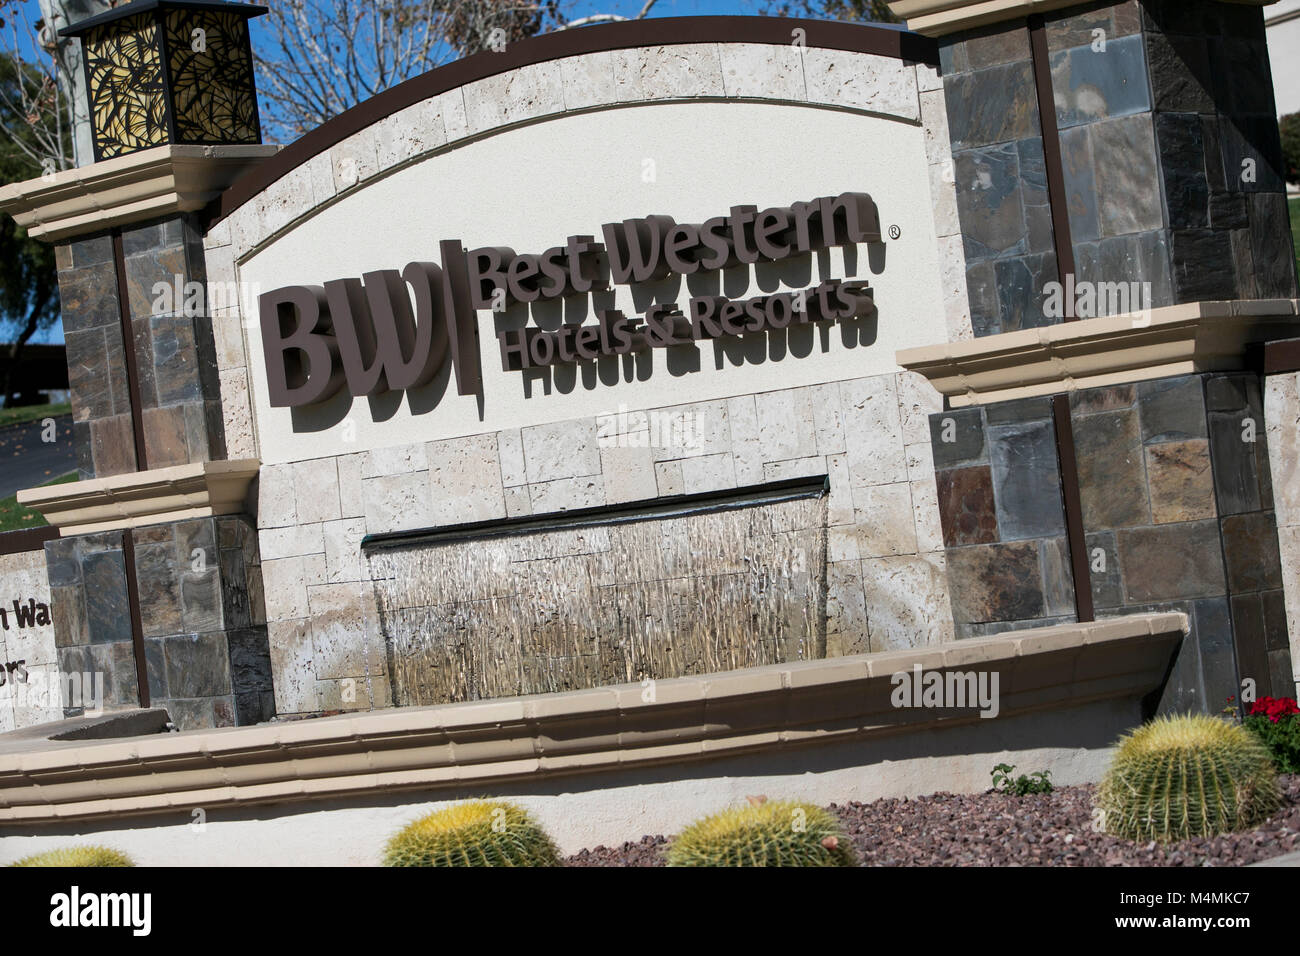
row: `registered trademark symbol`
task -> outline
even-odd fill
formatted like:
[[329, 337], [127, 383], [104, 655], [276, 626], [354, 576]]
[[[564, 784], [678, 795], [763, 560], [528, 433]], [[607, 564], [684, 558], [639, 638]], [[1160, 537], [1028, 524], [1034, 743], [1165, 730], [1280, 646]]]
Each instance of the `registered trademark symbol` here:
[[895, 225], [890, 225], [888, 232], [890, 238], [896, 240], [900, 238], [901, 234], [901, 230], [899, 226]]

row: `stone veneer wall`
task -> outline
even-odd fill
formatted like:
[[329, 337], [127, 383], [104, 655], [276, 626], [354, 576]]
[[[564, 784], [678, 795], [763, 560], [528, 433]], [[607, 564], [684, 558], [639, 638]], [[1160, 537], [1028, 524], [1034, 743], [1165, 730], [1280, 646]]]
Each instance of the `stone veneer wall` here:
[[[190, 216], [122, 229], [128, 299], [140, 393], [148, 468], [224, 458], [224, 442], [212, 329], [205, 301], [185, 303], [186, 284], [205, 282], [203, 242]], [[57, 245], [56, 252], [79, 472], [82, 479], [133, 472], [140, 467], [135, 458], [130, 390], [124, 352], [112, 236], [107, 234]], [[166, 298], [156, 286], [161, 282], [171, 291]]]
[[[607, 434], [602, 448], [597, 417], [266, 467], [260, 472], [258, 517], [277, 710], [292, 713], [384, 706], [392, 699], [375, 598], [360, 547], [364, 535], [546, 513], [733, 488], [808, 476], [829, 476], [826, 656], [906, 648], [950, 640], [953, 636], [926, 416], [937, 407], [936, 395], [918, 375], [900, 373], [630, 414], [628, 428], [645, 433], [622, 442]], [[699, 439], [689, 448], [650, 444], [650, 415], [689, 415]]]
[[52, 619], [47, 618], [44, 625], [29, 617], [19, 621], [14, 612], [14, 601], [29, 609], [33, 600], [37, 611], [43, 605], [45, 614], [50, 615], [51, 591], [47, 577], [44, 550], [35, 550], [0, 555], [0, 608], [6, 612], [0, 632], [0, 667], [4, 684], [0, 685], [0, 732], [61, 719], [62, 710], [57, 693], [51, 694], [52, 679], [58, 673], [58, 658], [54, 637], [55, 631]]
[[[132, 530], [151, 706], [163, 706], [180, 729], [254, 723], [274, 714], [265, 624], [260, 613], [260, 563], [255, 532], [248, 518], [231, 516], [148, 526]], [[46, 544], [59, 666], [64, 673], [103, 673], [106, 710], [140, 705], [127, 583], [122, 531], [56, 539]], [[66, 715], [75, 716], [81, 709], [69, 708]]]
[[1069, 560], [1051, 401], [1047, 398], [1033, 398], [932, 414], [930, 424], [942, 525], [957, 638], [985, 636], [1007, 630], [1075, 620], [1074, 589]]
[[[1292, 673], [1260, 386], [1254, 373], [1212, 373], [1070, 392], [1069, 399], [1092, 595], [1097, 617], [1171, 610], [1186, 612], [1192, 625], [1160, 704], [1164, 711], [1200, 710], [1217, 713], [1228, 696], [1240, 696], [1242, 679], [1254, 679], [1258, 695], [1290, 692]], [[1066, 551], [1055, 431], [1047, 399], [1026, 399], [930, 416], [957, 636], [1074, 619], [1072, 579]], [[944, 421], [953, 421], [952, 442], [942, 441]]]
[[1292, 668], [1292, 697], [1300, 696], [1300, 371], [1269, 376], [1266, 380], [1264, 399], [1271, 473], [1274, 477], [1274, 500], [1284, 597], [1286, 622], [1285, 633], [1289, 634], [1290, 656]]
[[[1209, 299], [1293, 297], [1297, 289], [1261, 8], [1202, 0], [1129, 0], [1078, 6], [1044, 15], [1077, 280], [1093, 282], [1149, 282], [1152, 307]], [[956, 34], [940, 40], [974, 332], [984, 335], [1061, 322], [1044, 314], [1045, 283], [1057, 278], [1028, 31], [1023, 20]], [[1242, 179], [1242, 161], [1254, 159], [1255, 181]]]

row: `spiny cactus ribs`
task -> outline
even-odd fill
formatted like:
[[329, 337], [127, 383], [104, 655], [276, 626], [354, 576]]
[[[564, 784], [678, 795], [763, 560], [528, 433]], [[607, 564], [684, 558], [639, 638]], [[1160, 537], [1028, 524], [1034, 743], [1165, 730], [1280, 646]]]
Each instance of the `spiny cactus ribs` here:
[[128, 867], [135, 865], [125, 854], [108, 848], [95, 846], [73, 846], [50, 851], [26, 857], [11, 865], [17, 867]]
[[1268, 751], [1243, 727], [1206, 714], [1158, 718], [1121, 739], [1111, 766], [1097, 791], [1098, 822], [1110, 834], [1131, 840], [1168, 842], [1200, 836], [1212, 836], [1250, 828], [1263, 822], [1281, 803], [1281, 793]]
[[469, 867], [561, 866], [559, 853], [545, 831], [522, 809], [512, 804], [498, 801], [470, 801], [448, 807], [413, 822], [393, 836], [385, 849], [384, 866]]
[[698, 821], [685, 829], [668, 846], [666, 861], [669, 866], [806, 866], [827, 867], [856, 865], [855, 856], [834, 815], [815, 805], [786, 801], [767, 802], [764, 798], [750, 798], [750, 805], [730, 809]]

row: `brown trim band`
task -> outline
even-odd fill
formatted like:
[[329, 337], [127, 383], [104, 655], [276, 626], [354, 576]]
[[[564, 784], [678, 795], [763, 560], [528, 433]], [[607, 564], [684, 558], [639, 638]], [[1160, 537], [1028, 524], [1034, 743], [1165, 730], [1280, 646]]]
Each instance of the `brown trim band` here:
[[1264, 346], [1263, 355], [1263, 374], [1267, 375], [1297, 371], [1300, 371], [1300, 339], [1288, 339], [1277, 341], [1269, 342]]
[[42, 550], [46, 542], [59, 537], [59, 531], [56, 527], [43, 526], [0, 533], [0, 555], [7, 555]]
[[[1044, 17], [1040, 13], [1028, 17], [1028, 26], [1044, 156], [1049, 204], [1053, 229], [1053, 240], [1059, 281], [1065, 286], [1067, 276], [1075, 275], [1076, 266], [1074, 257], [1060, 140]], [[1064, 304], [1065, 321], [1076, 321], [1075, 304], [1068, 295]]]
[[1066, 534], [1074, 587], [1077, 620], [1082, 623], [1095, 621], [1095, 613], [1083, 519], [1076, 451], [1073, 436], [1069, 394], [1053, 395], [1051, 400], [1066, 526]]
[[902, 30], [869, 25], [779, 17], [707, 16], [660, 18], [605, 24], [555, 32], [508, 45], [502, 53], [484, 52], [442, 66], [375, 95], [307, 133], [237, 181], [208, 207], [212, 225], [223, 219], [280, 178], [350, 136], [413, 104], [479, 80], [526, 66], [571, 56], [637, 47], [705, 43], [750, 43], [791, 45], [800, 29], [804, 46], [878, 55], [938, 66], [938, 45], [935, 40]]
[[131, 529], [123, 529], [122, 534], [123, 557], [132, 635], [132, 641], [135, 660], [139, 706], [143, 708], [151, 707], [148, 682], [146, 656], [143, 641], [143, 626], [136, 565], [133, 533]]
[[143, 471], [148, 469], [143, 417], [142, 395], [140, 391], [133, 323], [131, 317], [128, 282], [126, 272], [124, 246], [121, 230], [114, 228], [111, 232], [115, 265], [119, 315], [131, 410], [136, 466], [136, 470]]

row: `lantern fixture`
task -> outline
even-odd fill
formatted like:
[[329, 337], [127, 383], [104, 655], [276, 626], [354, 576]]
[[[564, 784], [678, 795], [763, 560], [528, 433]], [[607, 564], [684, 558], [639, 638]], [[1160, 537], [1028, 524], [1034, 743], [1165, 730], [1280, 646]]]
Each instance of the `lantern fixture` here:
[[265, 6], [210, 0], [137, 0], [59, 31], [61, 36], [81, 38], [95, 161], [108, 159], [167, 144], [216, 145], [261, 144], [261, 134], [248, 20], [268, 12]]

